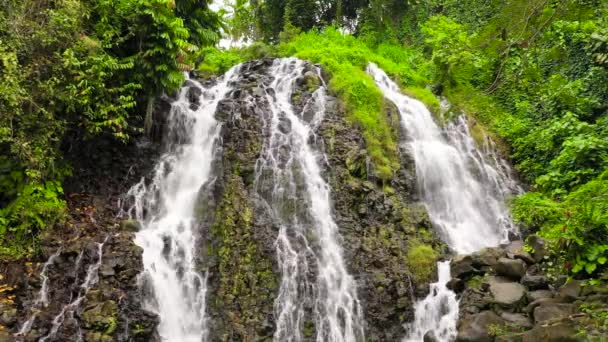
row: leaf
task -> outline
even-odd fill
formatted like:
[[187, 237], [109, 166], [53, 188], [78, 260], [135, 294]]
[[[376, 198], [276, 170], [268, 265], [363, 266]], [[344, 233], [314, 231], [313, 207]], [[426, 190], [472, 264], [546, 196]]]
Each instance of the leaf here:
[[585, 265], [585, 269], [588, 274], [592, 274], [596, 269], [597, 268], [597, 264], [593, 263], [588, 263]]

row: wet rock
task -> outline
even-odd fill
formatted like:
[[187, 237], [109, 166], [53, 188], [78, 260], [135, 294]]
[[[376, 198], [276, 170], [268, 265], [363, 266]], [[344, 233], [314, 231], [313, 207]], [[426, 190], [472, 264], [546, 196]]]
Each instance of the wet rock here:
[[187, 98], [190, 104], [190, 108], [193, 110], [197, 110], [201, 103], [200, 99], [202, 92], [201, 88], [195, 85], [192, 85], [194, 86], [189, 87], [186, 94], [186, 98]]
[[522, 260], [516, 259], [500, 258], [495, 266], [495, 270], [498, 275], [506, 276], [507, 277], [518, 280], [522, 278], [525, 274], [526, 269], [525, 264]]
[[451, 276], [454, 278], [466, 279], [467, 276], [477, 273], [479, 271], [473, 267], [473, 259], [471, 255], [456, 255], [452, 260], [450, 265], [451, 269]]
[[491, 311], [484, 311], [478, 314], [469, 316], [463, 319], [459, 327], [456, 341], [461, 342], [491, 342], [493, 339], [489, 332], [490, 326], [503, 325], [506, 321]]
[[431, 331], [426, 332], [423, 337], [423, 342], [440, 342], [437, 338], [434, 332], [435, 331], [429, 330]]
[[566, 321], [548, 325], [537, 325], [532, 329], [522, 334], [522, 342], [570, 342], [581, 341], [577, 336], [577, 331], [572, 321]]
[[538, 263], [539, 262], [543, 259], [546, 254], [546, 245], [544, 240], [536, 235], [530, 235], [527, 239], [527, 244], [531, 247], [532, 251], [532, 256], [534, 260], [534, 262]]
[[534, 290], [544, 289], [548, 288], [548, 282], [545, 276], [539, 275], [527, 275], [527, 274], [521, 279], [521, 283], [529, 289]]
[[533, 314], [535, 323], [540, 323], [546, 321], [556, 320], [568, 317], [573, 314], [577, 312], [576, 308], [573, 304], [561, 303], [546, 303], [536, 307]]
[[517, 306], [523, 303], [525, 299], [526, 290], [524, 286], [518, 283], [510, 282], [512, 283], [492, 283], [490, 286], [490, 291], [493, 297], [494, 302], [504, 307], [508, 307]]
[[461, 292], [465, 289], [465, 285], [466, 285], [464, 281], [458, 278], [451, 278], [446, 285], [446, 287], [456, 293], [460, 293]]

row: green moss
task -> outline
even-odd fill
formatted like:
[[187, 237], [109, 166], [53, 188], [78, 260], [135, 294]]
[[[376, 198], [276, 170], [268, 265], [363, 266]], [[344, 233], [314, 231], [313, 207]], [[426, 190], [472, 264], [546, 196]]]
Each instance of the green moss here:
[[223, 198], [216, 212], [216, 222], [211, 226], [210, 237], [213, 246], [207, 250], [218, 262], [219, 283], [211, 304], [217, 312], [223, 313], [224, 325], [231, 328], [233, 333], [244, 337], [248, 336], [257, 336], [257, 331], [262, 328], [267, 312], [271, 312], [272, 305], [277, 285], [276, 275], [272, 272], [271, 262], [263, 253], [255, 238], [252, 225], [253, 211], [241, 178], [233, 175], [226, 181]]
[[406, 262], [410, 271], [419, 283], [425, 282], [430, 282], [432, 277], [436, 270], [436, 264], [439, 254], [435, 251], [431, 245], [425, 244], [416, 239], [414, 239], [409, 241], [408, 245], [408, 249]]

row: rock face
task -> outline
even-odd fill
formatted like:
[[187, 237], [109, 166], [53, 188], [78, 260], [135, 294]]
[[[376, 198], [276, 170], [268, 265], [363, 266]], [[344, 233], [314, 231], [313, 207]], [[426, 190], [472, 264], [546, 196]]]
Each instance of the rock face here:
[[[214, 165], [216, 180], [210, 186], [210, 196], [201, 199], [200, 211], [205, 233], [200, 249], [207, 252], [200, 258], [203, 268], [209, 269], [209, 312], [211, 316], [211, 341], [252, 340], [266, 340], [272, 338], [274, 327], [273, 307], [280, 279], [276, 258], [275, 242], [278, 230], [264, 205], [255, 196], [261, 185], [255, 183], [255, 163], [262, 151], [263, 125], [269, 114], [264, 88], [273, 78], [266, 73], [273, 61], [269, 59], [243, 64], [241, 75], [233, 91], [219, 104], [216, 118], [222, 122], [222, 157]], [[389, 185], [381, 183], [374, 178], [373, 170], [369, 168], [362, 133], [348, 124], [343, 108], [337, 99], [329, 95], [326, 99], [325, 118], [317, 133], [316, 148], [326, 153], [328, 164], [322, 164], [325, 176], [332, 189], [335, 220], [339, 227], [344, 251], [349, 270], [358, 281], [358, 291], [367, 325], [366, 336], [373, 340], [397, 340], [405, 334], [403, 324], [413, 318], [412, 294], [419, 288], [425, 290], [430, 279], [417, 279], [408, 267], [407, 252], [413, 241], [439, 247], [440, 243], [429, 230], [431, 226], [425, 211], [412, 195], [414, 187], [413, 164], [404, 159], [404, 166]], [[292, 105], [300, 111], [321, 83], [311, 64], [307, 64], [303, 75], [292, 94]], [[315, 339], [314, 322], [305, 322], [303, 331], [307, 339]], [[398, 114], [387, 105], [389, 118], [398, 134]], [[289, 121], [279, 122], [279, 129], [287, 133], [291, 128]], [[303, 119], [309, 118], [312, 114], [304, 111]], [[315, 270], [311, 269], [310, 277], [314, 279]]]

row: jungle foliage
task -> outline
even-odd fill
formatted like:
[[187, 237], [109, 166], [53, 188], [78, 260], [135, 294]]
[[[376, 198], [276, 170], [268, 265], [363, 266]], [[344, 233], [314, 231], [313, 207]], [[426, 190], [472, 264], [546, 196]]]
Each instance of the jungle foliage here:
[[61, 179], [70, 172], [70, 166], [63, 161], [60, 147], [65, 140], [77, 141], [107, 134], [123, 142], [141, 129], [142, 113], [148, 99], [178, 87], [183, 81], [183, 71], [191, 69], [199, 53], [199, 47], [214, 44], [219, 40], [220, 17], [208, 10], [206, 0], [5, 0], [0, 4], [0, 255], [20, 256], [32, 253], [38, 232], [55, 224], [65, 214]]

